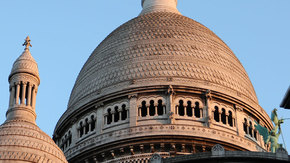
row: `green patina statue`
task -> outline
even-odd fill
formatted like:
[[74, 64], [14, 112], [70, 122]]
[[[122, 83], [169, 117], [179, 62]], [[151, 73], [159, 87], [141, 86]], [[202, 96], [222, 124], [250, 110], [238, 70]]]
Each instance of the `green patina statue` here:
[[[258, 131], [263, 137], [265, 144], [271, 143], [271, 152], [275, 153], [278, 148], [282, 148], [282, 144], [279, 144], [278, 141], [279, 137], [281, 133], [281, 129], [280, 124], [281, 124], [285, 121], [282, 119], [279, 120], [277, 114], [277, 110], [276, 108], [272, 111], [271, 115], [271, 119], [275, 125], [273, 129], [269, 132], [268, 129], [262, 126], [256, 122], [254, 123], [256, 123], [255, 127]], [[279, 132], [278, 130], [279, 128]]]

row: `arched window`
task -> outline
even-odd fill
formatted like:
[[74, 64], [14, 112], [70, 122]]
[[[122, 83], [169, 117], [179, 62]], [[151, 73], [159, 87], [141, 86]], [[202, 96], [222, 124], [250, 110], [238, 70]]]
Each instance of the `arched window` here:
[[85, 119], [85, 133], [86, 135], [89, 131], [89, 124], [88, 119]]
[[179, 101], [178, 112], [180, 116], [184, 116], [185, 112], [184, 114], [184, 109], [183, 100], [181, 100]]
[[191, 101], [188, 101], [187, 104], [186, 110], [187, 116], [192, 117], [193, 115], [192, 109], [192, 105]]
[[216, 105], [215, 107], [214, 116], [214, 120], [217, 122], [221, 121], [219, 119], [219, 109]]
[[147, 116], [147, 112], [146, 101], [142, 101], [141, 114], [142, 117], [146, 117]]
[[121, 117], [122, 115], [121, 119], [123, 120], [126, 120], [127, 118], [127, 113], [126, 106], [124, 103], [122, 106], [122, 112]]
[[223, 124], [226, 124], [226, 112], [224, 108], [222, 108], [221, 120]]
[[232, 113], [233, 112], [229, 111], [228, 122], [231, 127], [233, 127], [233, 122]]
[[195, 117], [200, 118], [201, 117], [199, 105], [199, 102], [195, 102], [194, 112], [195, 116]]
[[149, 110], [149, 114], [150, 116], [154, 116], [155, 114], [155, 109], [154, 102], [152, 99], [150, 102]]
[[94, 115], [91, 116], [91, 122], [92, 120], [91, 125], [91, 131], [94, 131], [95, 129], [96, 121]]
[[254, 137], [257, 141], [257, 130], [254, 130]]
[[111, 124], [112, 120], [112, 116], [111, 109], [108, 109], [107, 122], [107, 124]]
[[253, 132], [252, 134], [253, 127], [252, 126], [252, 122], [250, 120], [249, 125], [249, 134], [252, 138], [253, 136]]
[[80, 122], [79, 126], [80, 125], [79, 133], [80, 131], [80, 137], [82, 137], [84, 133], [83, 130], [83, 122]]
[[117, 109], [119, 109], [117, 105], [114, 109], [115, 113], [114, 111], [114, 122], [118, 122], [120, 117], [119, 116], [119, 110]]
[[157, 109], [158, 115], [163, 115], [164, 113], [163, 114], [163, 109], [162, 100], [158, 100], [158, 104]]
[[248, 127], [247, 123], [247, 120], [248, 119], [244, 118], [243, 129], [246, 134], [248, 134], [247, 125]]

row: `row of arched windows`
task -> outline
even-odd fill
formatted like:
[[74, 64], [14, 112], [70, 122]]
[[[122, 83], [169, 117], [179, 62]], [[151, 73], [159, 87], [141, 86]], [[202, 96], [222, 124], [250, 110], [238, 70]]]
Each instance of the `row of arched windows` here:
[[258, 130], [254, 129], [253, 124], [250, 120], [249, 122], [246, 118], [244, 118], [243, 129], [246, 135], [247, 135], [257, 140], [257, 131]]
[[83, 137], [83, 135], [85, 135], [89, 133], [94, 131], [96, 127], [96, 119], [95, 115], [91, 115], [90, 117], [86, 117], [84, 120], [80, 121], [77, 127], [79, 138]]
[[225, 108], [220, 108], [217, 106], [215, 106], [214, 109], [213, 113], [215, 122], [217, 122], [221, 123], [225, 125], [228, 125], [232, 127], [235, 127], [235, 118], [233, 116], [233, 112], [230, 110], [227, 111]]
[[129, 116], [129, 112], [126, 106], [126, 104], [124, 104], [120, 106], [119, 105], [113, 106], [115, 107], [110, 107], [106, 109], [106, 112], [104, 116], [104, 124], [108, 125], [114, 123], [121, 121], [122, 121], [126, 120]]
[[70, 130], [66, 135], [65, 133], [65, 135], [61, 140], [61, 148], [63, 151], [69, 147], [71, 145], [72, 141], [72, 135]]
[[138, 109], [138, 116], [140, 117], [157, 116], [165, 115], [166, 113], [166, 107], [164, 103], [163, 105], [163, 102], [160, 98], [158, 101], [150, 100], [148, 104], [148, 101], [143, 100], [141, 103], [141, 105]]
[[203, 114], [203, 111], [201, 107], [200, 108], [200, 103], [196, 101], [196, 102], [193, 103], [193, 102], [189, 100], [186, 102], [183, 101], [185, 100], [179, 100], [179, 102], [177, 106], [176, 107], [176, 111], [175, 109], [176, 114], [180, 116], [184, 116], [193, 117], [193, 116], [197, 118], [201, 118]]

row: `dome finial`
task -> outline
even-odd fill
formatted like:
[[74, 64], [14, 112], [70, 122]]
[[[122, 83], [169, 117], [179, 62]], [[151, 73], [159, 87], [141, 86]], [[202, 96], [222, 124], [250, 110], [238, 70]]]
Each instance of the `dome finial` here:
[[177, 10], [177, 0], [143, 0], [141, 1], [143, 9], [140, 15], [143, 15], [148, 13], [157, 12], [171, 12], [179, 14], [181, 13]]
[[29, 37], [30, 36], [27, 36], [24, 43], [23, 42], [23, 46], [25, 46], [25, 50], [29, 50], [29, 47], [33, 47], [32, 46], [30, 42], [31, 41]]

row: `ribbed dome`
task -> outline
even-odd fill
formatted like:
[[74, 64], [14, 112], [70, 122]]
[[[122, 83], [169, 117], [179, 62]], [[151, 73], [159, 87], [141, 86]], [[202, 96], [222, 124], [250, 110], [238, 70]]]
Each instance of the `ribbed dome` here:
[[0, 126], [0, 160], [2, 161], [17, 162], [21, 161], [26, 162], [46, 162], [63, 163], [67, 162], [62, 151], [59, 148], [49, 136], [39, 129], [39, 127], [32, 123], [24, 121], [7, 121]]
[[137, 17], [124, 24], [111, 33], [93, 52], [81, 70], [73, 88], [68, 106], [71, 111], [82, 105], [106, 94], [138, 87], [161, 85], [180, 85], [208, 89], [251, 103], [258, 103], [255, 92], [246, 72], [239, 61], [227, 45], [209, 29], [194, 20], [178, 14], [169, 12], [154, 12]]
[[27, 73], [33, 75], [38, 78], [39, 81], [39, 76], [38, 67], [36, 62], [32, 56], [29, 50], [30, 49], [25, 49], [23, 53], [17, 59], [14, 63], [10, 74], [9, 78], [15, 74], [18, 73]]

